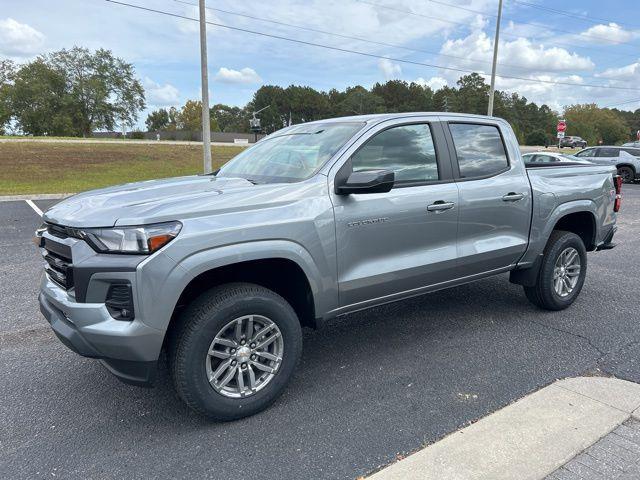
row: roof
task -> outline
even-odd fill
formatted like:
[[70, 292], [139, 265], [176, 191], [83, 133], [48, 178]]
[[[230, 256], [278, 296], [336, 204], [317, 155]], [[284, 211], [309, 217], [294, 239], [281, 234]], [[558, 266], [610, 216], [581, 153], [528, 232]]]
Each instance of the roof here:
[[480, 119], [503, 120], [497, 117], [491, 117], [483, 115], [467, 114], [463, 113], [441, 112], [400, 112], [396, 113], [389, 113], [375, 114], [359, 115], [340, 117], [331, 118], [313, 121], [307, 123], [362, 122], [367, 122], [376, 123], [382, 121], [403, 118], [421, 116], [437, 116], [458, 117], [467, 119], [471, 118]]

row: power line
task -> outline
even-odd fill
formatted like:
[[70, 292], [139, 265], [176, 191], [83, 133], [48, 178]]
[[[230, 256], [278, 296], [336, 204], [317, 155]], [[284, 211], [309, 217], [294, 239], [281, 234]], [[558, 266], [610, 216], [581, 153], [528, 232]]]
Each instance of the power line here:
[[640, 102], [640, 98], [636, 98], [636, 99], [629, 100], [621, 102], [614, 103], [603, 106], [602, 108], [609, 108], [615, 106], [625, 105], [634, 103], [638, 103]]
[[[468, 27], [468, 23], [454, 21], [420, 13], [383, 4], [373, 2], [366, 0], [355, 0], [357, 2], [397, 12], [452, 24]], [[599, 50], [606, 51], [609, 56], [626, 57], [638, 57], [634, 54], [613, 54], [607, 49], [595, 47], [590, 47], [563, 42], [559, 42], [545, 42], [545, 44], [587, 50]], [[518, 39], [523, 37], [513, 34], [503, 32], [502, 35], [513, 38]], [[537, 35], [539, 36], [529, 36], [530, 38], [537, 39], [547, 40], [547, 37]], [[539, 28], [542, 27], [546, 29], [550, 29], [545, 25], [535, 25]], [[485, 15], [483, 12], [475, 11], [474, 12]], [[570, 32], [563, 32], [564, 33], [572, 33]], [[638, 46], [632, 45], [636, 48]]]
[[[581, 32], [567, 30], [554, 28], [543, 24], [532, 22], [518, 20], [517, 22], [521, 24], [544, 28], [548, 30], [554, 31], [566, 34], [578, 35], [595, 39], [600, 40], [608, 41], [609, 43], [629, 45], [636, 48], [639, 46], [627, 42], [610, 40], [609, 38], [590, 34], [585, 34]], [[485, 16], [496, 18], [497, 15], [453, 4], [445, 2], [441, 0], [427, 0], [429, 2], [470, 12], [479, 14]]]
[[[366, 57], [388, 60], [395, 62], [440, 69], [465, 73], [478, 73], [471, 70], [426, 63], [391, 57], [348, 49], [344, 48], [306, 41], [268, 33], [207, 21], [207, 24], [227, 29], [251, 34], [286, 41], [303, 45], [312, 46], [345, 53], [349, 53]], [[505, 79], [521, 80], [531, 82], [558, 85], [562, 85], [578, 87], [586, 87], [608, 89], [636, 91], [640, 91], [640, 88], [616, 86], [610, 85], [580, 84], [569, 82], [555, 81], [507, 75], [496, 75], [499, 77]], [[125, 6], [140, 10], [191, 21], [200, 21], [191, 17], [115, 0], [103, 0], [109, 3]]]
[[[476, 60], [461, 56], [448, 54], [403, 46], [401, 45], [389, 43], [323, 30], [310, 27], [297, 25], [285, 22], [227, 10], [211, 7], [205, 7], [206, 9], [217, 12], [240, 17], [306, 31], [352, 40], [409, 51], [457, 59], [477, 65], [490, 65], [491, 61]], [[520, 65], [498, 62], [498, 65], [530, 72], [533, 71], [540, 71], [553, 72], [553, 70], [536, 69], [531, 67]], [[177, 3], [196, 7], [197, 5], [184, 0], [172, 0]], [[592, 75], [580, 75], [584, 78], [600, 78]]]
[[635, 28], [640, 28], [640, 26], [611, 20], [608, 20], [590, 16], [553, 8], [519, 0], [512, 0], [512, 2], [518, 4], [548, 12], [592, 23], [616, 23], [619, 25]]

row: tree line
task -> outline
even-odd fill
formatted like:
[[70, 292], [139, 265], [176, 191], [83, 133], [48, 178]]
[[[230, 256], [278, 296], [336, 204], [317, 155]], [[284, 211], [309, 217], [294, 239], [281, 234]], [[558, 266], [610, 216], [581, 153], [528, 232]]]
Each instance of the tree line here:
[[[112, 130], [119, 126], [134, 126], [145, 107], [145, 93], [132, 65], [117, 57], [109, 50], [100, 49], [93, 52], [85, 48], [76, 47], [37, 57], [34, 61], [19, 65], [7, 60], [0, 60], [0, 134], [9, 131], [30, 135], [71, 136], [89, 136], [96, 131]], [[473, 73], [459, 78], [455, 86], [445, 86], [435, 89], [420, 83], [395, 80], [375, 84], [369, 89], [359, 85], [340, 90], [319, 91], [311, 87], [292, 85], [286, 88], [270, 85], [261, 86], [244, 107], [217, 104], [210, 108], [212, 131], [247, 133], [253, 112], [264, 109], [259, 115], [264, 133], [270, 133], [287, 125], [333, 117], [377, 113], [421, 111], [442, 111], [483, 114], [487, 111], [489, 87], [481, 75]], [[612, 144], [627, 141], [640, 129], [640, 108], [634, 112], [600, 108], [593, 104], [571, 105], [559, 114], [545, 104], [539, 105], [516, 93], [496, 91], [493, 114], [508, 120], [521, 144], [539, 145], [555, 143], [556, 124], [559, 118], [567, 119], [567, 135], [580, 135], [590, 144]], [[201, 131], [201, 101], [189, 100], [183, 106], [157, 109], [148, 114], [145, 123], [149, 131], [172, 130]]]
[[[391, 80], [384, 83], [376, 83], [370, 90], [361, 86], [349, 87], [342, 91], [335, 89], [324, 92], [309, 87], [292, 85], [286, 88], [272, 85], [262, 86], [255, 92], [251, 101], [242, 108], [219, 104], [213, 106], [210, 110], [212, 131], [249, 133], [249, 122], [253, 112], [266, 108], [259, 115], [264, 133], [271, 133], [287, 125], [333, 117], [364, 114], [421, 111], [446, 111], [486, 115], [488, 105], [489, 87], [481, 75], [474, 73], [461, 77], [454, 87], [444, 86], [436, 90], [421, 84], [399, 80]], [[494, 115], [506, 119], [511, 125], [520, 143], [531, 145], [556, 144], [556, 128], [559, 118], [564, 118], [568, 123], [567, 135], [581, 136], [591, 145], [599, 143], [612, 144], [628, 141], [640, 127], [640, 109], [633, 112], [599, 108], [594, 103], [568, 106], [561, 115], [544, 104], [539, 106], [516, 93], [496, 91], [494, 103]], [[172, 130], [201, 130], [201, 102], [190, 100], [182, 108], [157, 109], [148, 115], [146, 125], [149, 131]]]

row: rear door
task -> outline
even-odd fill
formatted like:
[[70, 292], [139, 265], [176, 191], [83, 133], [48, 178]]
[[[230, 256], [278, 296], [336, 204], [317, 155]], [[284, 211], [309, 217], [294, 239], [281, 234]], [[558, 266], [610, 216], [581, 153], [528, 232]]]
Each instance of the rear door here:
[[528, 244], [532, 204], [530, 184], [517, 145], [507, 145], [498, 123], [489, 119], [479, 119], [472, 122], [452, 120], [448, 122], [446, 130], [454, 160], [453, 168], [460, 195], [458, 237], [459, 276], [469, 276], [502, 269], [516, 263], [525, 251]]
[[[452, 177], [451, 164], [442, 127], [435, 117], [408, 117], [378, 124], [345, 154], [346, 160], [340, 161], [328, 172], [335, 218], [338, 266], [338, 282], [341, 307], [346, 308], [362, 307], [434, 284], [450, 280], [456, 276], [456, 240], [458, 220], [458, 188]], [[367, 169], [386, 169], [395, 171], [396, 181], [393, 189], [386, 193], [340, 195], [335, 193], [335, 177], [342, 178], [352, 172]]]

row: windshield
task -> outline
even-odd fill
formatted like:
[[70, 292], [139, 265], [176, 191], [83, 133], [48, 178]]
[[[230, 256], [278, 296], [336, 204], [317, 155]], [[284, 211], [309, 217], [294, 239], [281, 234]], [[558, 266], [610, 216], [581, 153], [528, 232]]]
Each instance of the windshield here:
[[256, 183], [268, 183], [291, 182], [299, 181], [310, 177], [328, 160], [362, 127], [365, 123], [330, 123], [301, 124], [277, 132], [236, 156], [220, 169], [216, 176], [245, 178]]

